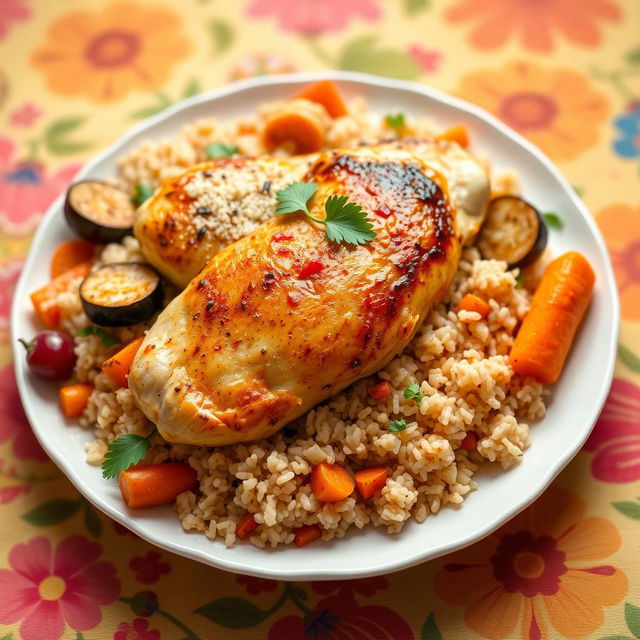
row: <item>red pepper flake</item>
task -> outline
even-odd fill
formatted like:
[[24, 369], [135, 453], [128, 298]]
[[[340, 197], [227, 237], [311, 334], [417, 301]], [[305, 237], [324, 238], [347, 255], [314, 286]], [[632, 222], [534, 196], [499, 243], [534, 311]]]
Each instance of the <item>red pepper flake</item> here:
[[374, 213], [379, 216], [386, 219], [390, 217], [392, 215], [392, 211], [387, 207], [383, 206], [378, 209], [374, 209]]
[[293, 239], [293, 235], [285, 233], [280, 232], [273, 235], [271, 239], [272, 242], [277, 242], [288, 241]]
[[461, 448], [467, 451], [471, 451], [475, 450], [478, 442], [478, 437], [476, 433], [472, 431], [467, 431], [465, 436], [461, 442]]
[[291, 249], [287, 247], [281, 246], [276, 249], [277, 254], [282, 255], [287, 255], [291, 254]]
[[370, 387], [369, 392], [370, 397], [375, 400], [382, 400], [388, 397], [392, 394], [392, 389], [391, 384], [387, 381], [383, 381], [379, 383]]
[[309, 261], [300, 271], [298, 275], [300, 279], [305, 279], [318, 274], [324, 269], [324, 265], [318, 261]]
[[293, 292], [289, 292], [287, 295], [287, 300], [288, 304], [292, 307], [297, 307], [300, 301], [300, 297], [299, 294]]

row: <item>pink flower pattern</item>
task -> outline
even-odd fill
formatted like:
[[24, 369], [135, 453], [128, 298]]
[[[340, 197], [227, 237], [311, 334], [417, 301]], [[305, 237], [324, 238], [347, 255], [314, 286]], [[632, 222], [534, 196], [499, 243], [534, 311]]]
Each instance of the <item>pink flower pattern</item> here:
[[149, 621], [143, 618], [135, 618], [132, 623], [126, 622], [120, 622], [113, 636], [113, 640], [160, 640], [160, 630], [148, 629]]
[[100, 545], [80, 536], [71, 536], [62, 540], [54, 550], [49, 539], [41, 536], [14, 546], [9, 553], [9, 569], [0, 569], [0, 623], [7, 625], [21, 621], [19, 630], [23, 640], [56, 640], [62, 636], [66, 625], [77, 631], [91, 630], [98, 625], [102, 617], [100, 607], [114, 602], [119, 593], [120, 583], [115, 574], [115, 567], [111, 563], [98, 561], [101, 551]]
[[26, 235], [32, 232], [47, 209], [59, 194], [65, 190], [81, 165], [69, 163], [49, 174], [42, 164], [34, 161], [20, 161], [15, 158], [16, 147], [14, 142], [6, 137], [0, 137], [0, 230], [11, 235]]
[[14, 289], [23, 267], [23, 259], [13, 259], [0, 264], [0, 333], [9, 331], [9, 319]]
[[372, 22], [379, 20], [380, 13], [377, 3], [372, 0], [324, 0], [320, 3], [316, 0], [254, 0], [250, 3], [247, 13], [251, 18], [262, 18], [275, 15], [281, 29], [308, 35], [317, 34], [330, 31], [339, 31], [345, 28], [354, 16]]
[[248, 593], [252, 595], [257, 595], [263, 592], [271, 592], [277, 589], [278, 582], [273, 580], [265, 579], [244, 575], [238, 575], [236, 579], [239, 584], [244, 585]]
[[19, 127], [29, 128], [42, 116], [42, 112], [40, 108], [32, 102], [27, 102], [22, 105], [10, 113], [9, 119], [12, 126]]
[[11, 23], [18, 21], [23, 21], [27, 19], [31, 16], [31, 11], [25, 0], [0, 0], [0, 39], [3, 39], [7, 34]]
[[436, 72], [440, 67], [442, 56], [441, 52], [435, 49], [430, 49], [414, 43], [408, 50], [409, 54], [420, 67], [424, 71], [430, 73]]
[[155, 551], [151, 551], [144, 556], [136, 556], [131, 559], [129, 565], [130, 569], [134, 572], [137, 580], [145, 584], [152, 584], [158, 581], [162, 575], [170, 574], [171, 568], [170, 564], [164, 561], [161, 555]]
[[614, 379], [606, 405], [590, 437], [583, 448], [595, 454], [591, 466], [592, 473], [598, 479], [605, 482], [618, 483], [634, 482], [640, 479], [640, 387], [624, 379]]

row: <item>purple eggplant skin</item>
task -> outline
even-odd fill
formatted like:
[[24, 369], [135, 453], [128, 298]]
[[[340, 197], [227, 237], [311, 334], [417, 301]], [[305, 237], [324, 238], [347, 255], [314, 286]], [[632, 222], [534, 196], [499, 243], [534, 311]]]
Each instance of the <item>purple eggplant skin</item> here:
[[[83, 309], [88, 318], [96, 325], [106, 327], [118, 327], [131, 326], [147, 320], [153, 316], [163, 305], [164, 293], [161, 279], [158, 273], [149, 265], [142, 263], [117, 263], [106, 265], [89, 274], [80, 285], [80, 296]], [[109, 269], [115, 272], [120, 271], [125, 273], [130, 268], [144, 268], [154, 280], [151, 290], [143, 296], [127, 304], [119, 305], [110, 305], [108, 300], [99, 302], [90, 299], [90, 291], [101, 271]]]
[[[103, 244], [120, 241], [127, 235], [131, 235], [135, 216], [135, 208], [126, 192], [102, 181], [94, 180], [86, 180], [71, 185], [67, 191], [64, 206], [64, 216], [71, 229], [81, 237], [91, 242]], [[84, 211], [73, 194], [78, 194], [78, 189], [86, 190], [91, 188], [97, 192], [97, 197], [102, 192], [105, 196], [100, 204], [103, 208], [102, 212], [97, 206], [92, 207], [85, 202]], [[104, 207], [107, 208], [108, 213], [111, 220], [104, 220]], [[115, 206], [108, 206], [109, 201]], [[103, 214], [101, 220], [98, 212]]]

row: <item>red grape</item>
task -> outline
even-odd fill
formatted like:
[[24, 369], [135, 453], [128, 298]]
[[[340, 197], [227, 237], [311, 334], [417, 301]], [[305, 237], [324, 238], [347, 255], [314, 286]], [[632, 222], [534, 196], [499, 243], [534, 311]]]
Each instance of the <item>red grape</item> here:
[[70, 377], [76, 362], [76, 356], [74, 350], [74, 339], [66, 333], [58, 331], [41, 331], [29, 342], [20, 340], [27, 350], [27, 362], [31, 370], [40, 377], [52, 380], [64, 380]]

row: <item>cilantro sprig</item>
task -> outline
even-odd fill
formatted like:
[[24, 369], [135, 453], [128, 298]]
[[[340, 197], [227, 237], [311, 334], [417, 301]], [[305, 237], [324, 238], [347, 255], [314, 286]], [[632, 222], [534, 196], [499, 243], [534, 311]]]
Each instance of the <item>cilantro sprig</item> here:
[[315, 222], [325, 225], [325, 232], [329, 240], [338, 243], [346, 243], [355, 245], [364, 244], [371, 241], [376, 235], [366, 213], [361, 206], [348, 200], [347, 196], [332, 195], [325, 201], [325, 219], [317, 218], [310, 213], [307, 203], [317, 190], [317, 185], [312, 182], [296, 182], [276, 193], [277, 205], [275, 215], [282, 215], [290, 213], [301, 212]]
[[77, 331], [76, 336], [81, 337], [85, 337], [91, 335], [96, 335], [101, 340], [102, 344], [106, 347], [111, 347], [118, 346], [120, 343], [111, 336], [102, 328], [91, 325], [89, 325]]
[[134, 434], [125, 434], [120, 436], [109, 444], [101, 469], [103, 477], [108, 479], [117, 477], [120, 472], [125, 470], [142, 460], [151, 446], [150, 441], [151, 437], [156, 433], [156, 428], [146, 436], [142, 436]]
[[412, 399], [418, 404], [420, 403], [424, 396], [420, 391], [420, 384], [415, 383], [408, 386], [404, 389], [403, 394], [405, 399]]
[[392, 432], [397, 432], [404, 431], [407, 426], [406, 420], [403, 418], [396, 420], [392, 420], [387, 423], [387, 429]]
[[207, 145], [205, 150], [208, 157], [212, 159], [227, 157], [230, 157], [239, 153], [238, 147], [234, 145], [223, 143], [212, 143]]
[[137, 206], [141, 205], [153, 195], [154, 189], [150, 186], [146, 184], [141, 183], [137, 183], [134, 188], [134, 194], [132, 198], [133, 203]]
[[397, 132], [403, 129], [406, 125], [405, 115], [401, 112], [397, 112], [395, 113], [388, 113], [385, 117], [385, 121], [388, 126], [392, 128]]
[[545, 221], [549, 227], [556, 229], [561, 229], [564, 227], [564, 223], [561, 217], [557, 214], [553, 212], [542, 213]]

